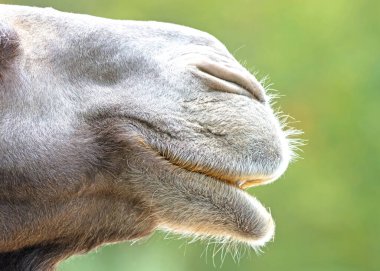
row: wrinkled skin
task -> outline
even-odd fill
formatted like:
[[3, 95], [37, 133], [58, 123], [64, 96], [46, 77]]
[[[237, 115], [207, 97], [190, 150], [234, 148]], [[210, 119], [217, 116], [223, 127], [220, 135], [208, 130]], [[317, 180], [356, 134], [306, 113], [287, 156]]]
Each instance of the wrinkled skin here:
[[250, 73], [242, 67], [220, 42], [209, 34], [186, 27], [156, 22], [119, 21], [65, 13], [50, 9], [46, 9], [0, 5], [0, 264], [4, 270], [51, 270], [60, 261], [74, 254], [85, 252], [104, 243], [142, 238], [157, 229], [240, 242], [259, 247], [272, 238], [275, 226], [271, 216], [259, 202], [240, 188], [271, 182], [279, 177], [288, 165], [291, 154], [288, 140], [270, 106], [264, 89]]

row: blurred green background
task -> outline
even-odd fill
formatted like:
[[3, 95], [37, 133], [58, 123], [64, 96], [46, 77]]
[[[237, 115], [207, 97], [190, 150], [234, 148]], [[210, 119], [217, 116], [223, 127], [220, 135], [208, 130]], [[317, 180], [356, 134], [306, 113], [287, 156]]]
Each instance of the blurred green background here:
[[249, 191], [270, 208], [276, 222], [277, 228], [275, 241], [263, 249], [264, 253], [257, 255], [252, 251], [237, 263], [228, 255], [221, 266], [220, 252], [213, 260], [210, 246], [206, 257], [205, 243], [186, 244], [185, 240], [165, 239], [165, 235], [157, 233], [149, 239], [134, 245], [124, 244], [108, 246], [88, 255], [71, 258], [60, 266], [60, 271], [140, 270], [163, 270], [167, 271], [192, 270], [277, 270], [322, 270], [327, 271], [380, 270], [380, 191], [379, 187], [380, 157], [380, 1], [317, 0], [307, 1], [285, 0], [281, 1], [215, 0], [210, 1], [200, 0], [185, 1], [163, 0], [158, 1], [130, 0], [85, 1], [81, 0], [59, 1], [0, 1], [6, 3], [54, 7], [61, 10], [120, 19], [153, 20], [171, 22], [186, 25], [209, 32], [224, 42], [234, 55], [249, 68], [259, 72], [259, 77], [269, 75], [274, 86], [284, 96], [277, 102], [281, 109], [298, 120], [292, 125], [304, 131], [303, 138], [309, 141], [303, 148], [302, 159], [291, 165], [286, 174], [277, 182], [269, 186], [260, 187]]

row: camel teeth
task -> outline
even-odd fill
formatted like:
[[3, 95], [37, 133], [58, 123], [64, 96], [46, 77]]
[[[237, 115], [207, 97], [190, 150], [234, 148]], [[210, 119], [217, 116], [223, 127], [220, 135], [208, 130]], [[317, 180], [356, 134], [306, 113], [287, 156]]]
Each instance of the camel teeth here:
[[241, 180], [237, 181], [237, 185], [239, 188], [243, 188], [242, 187], [246, 182], [246, 180]]

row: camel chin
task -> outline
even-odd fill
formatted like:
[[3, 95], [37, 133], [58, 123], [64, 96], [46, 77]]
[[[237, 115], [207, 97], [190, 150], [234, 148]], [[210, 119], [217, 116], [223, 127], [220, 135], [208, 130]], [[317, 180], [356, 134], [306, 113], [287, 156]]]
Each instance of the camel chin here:
[[85, 15], [66, 13], [51, 9], [4, 5], [0, 5], [0, 199], [4, 204], [0, 205], [0, 265], [6, 270], [53, 270], [59, 262], [74, 254], [83, 253], [106, 243], [140, 239], [159, 229], [197, 238], [212, 238], [220, 242], [247, 244], [252, 247], [262, 246], [274, 237], [274, 222], [269, 212], [260, 202], [246, 192], [248, 188], [273, 182], [283, 174], [293, 156], [291, 135], [296, 133], [286, 128], [271, 107], [271, 98], [257, 79], [236, 60], [221, 42], [210, 34], [184, 26], [155, 22], [112, 20]]

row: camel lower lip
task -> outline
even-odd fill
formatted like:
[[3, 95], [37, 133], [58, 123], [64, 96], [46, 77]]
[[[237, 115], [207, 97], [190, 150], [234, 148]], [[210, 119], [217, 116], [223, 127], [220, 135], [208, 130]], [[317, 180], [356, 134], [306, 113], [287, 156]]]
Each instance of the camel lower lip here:
[[[171, 164], [181, 171], [185, 171], [193, 175], [188, 178], [194, 181], [185, 182], [185, 185], [191, 188], [207, 187], [207, 193], [202, 194], [203, 200], [207, 199], [208, 202], [214, 202], [213, 210], [218, 209], [224, 214], [229, 214], [225, 224], [219, 225], [218, 229], [204, 228], [203, 226], [204, 220], [194, 228], [185, 227], [183, 229], [180, 225], [164, 224], [160, 225], [163, 229], [167, 228], [180, 233], [192, 234], [194, 232], [208, 236], [214, 236], [240, 242], [245, 243], [252, 247], [258, 247], [262, 246], [272, 238], [273, 238], [275, 226], [271, 214], [263, 205], [259, 200], [237, 186], [227, 182], [208, 175], [188, 170], [182, 167]], [[233, 231], [228, 227], [229, 223], [236, 223]], [[194, 225], [194, 217], [189, 220], [190, 225]], [[214, 224], [209, 226], [215, 226]]]

